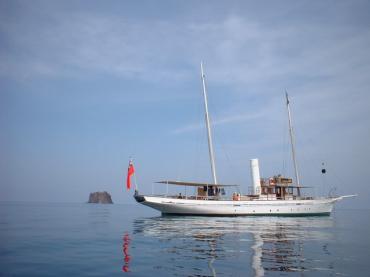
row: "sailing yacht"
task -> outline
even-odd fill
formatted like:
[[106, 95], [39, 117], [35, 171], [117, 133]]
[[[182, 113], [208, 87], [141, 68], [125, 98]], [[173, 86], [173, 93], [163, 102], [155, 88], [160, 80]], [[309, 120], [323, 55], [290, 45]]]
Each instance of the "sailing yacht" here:
[[139, 203], [160, 211], [162, 214], [183, 215], [224, 216], [273, 215], [301, 216], [310, 215], [328, 215], [332, 212], [334, 204], [338, 201], [348, 197], [353, 197], [354, 195], [320, 197], [302, 196], [300, 190], [306, 188], [300, 184], [299, 175], [296, 159], [289, 98], [286, 92], [286, 101], [288, 117], [292, 157], [295, 174], [295, 185], [292, 179], [280, 175], [269, 178], [260, 178], [259, 163], [258, 159], [251, 159], [250, 162], [252, 189], [251, 193], [244, 195], [238, 193], [228, 196], [225, 193], [225, 189], [231, 187], [239, 187], [235, 185], [220, 184], [217, 179], [212, 138], [212, 133], [208, 109], [208, 104], [206, 84], [203, 63], [201, 63], [201, 77], [203, 92], [205, 115], [205, 119], [207, 131], [209, 156], [213, 182], [201, 183], [169, 180], [157, 182], [162, 184], [178, 186], [195, 187], [196, 195], [144, 195], [135, 190], [134, 198]]

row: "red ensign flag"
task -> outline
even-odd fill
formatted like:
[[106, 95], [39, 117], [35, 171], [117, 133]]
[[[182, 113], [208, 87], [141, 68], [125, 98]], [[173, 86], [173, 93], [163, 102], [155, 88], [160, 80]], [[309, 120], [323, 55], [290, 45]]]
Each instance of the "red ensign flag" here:
[[128, 167], [127, 180], [127, 189], [129, 190], [131, 187], [131, 177], [134, 173], [135, 172], [134, 167], [131, 161], [130, 162]]

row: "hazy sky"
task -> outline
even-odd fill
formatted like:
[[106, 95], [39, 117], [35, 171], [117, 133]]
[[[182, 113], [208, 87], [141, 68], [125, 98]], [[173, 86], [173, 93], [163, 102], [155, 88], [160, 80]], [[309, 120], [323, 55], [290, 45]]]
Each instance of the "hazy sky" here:
[[[245, 192], [250, 184], [249, 159], [259, 157], [261, 174], [266, 177], [279, 173], [292, 175], [284, 94], [286, 88], [290, 94], [297, 145], [297, 153], [303, 185], [316, 187], [311, 192], [319, 195], [336, 186], [338, 194], [361, 194], [356, 200], [346, 200], [342, 205], [346, 207], [370, 207], [369, 165], [370, 161], [370, 1], [39, 1], [0, 1], [0, 200], [16, 200], [84, 202], [91, 191], [108, 190], [115, 202], [132, 203], [132, 192], [125, 191], [125, 179], [129, 157], [133, 156], [141, 192], [151, 192], [153, 180], [172, 179], [208, 182], [211, 178], [204, 122], [199, 63], [204, 60], [208, 87], [211, 118], [213, 123], [218, 177], [220, 183], [240, 184]], [[321, 162], [326, 163], [327, 175], [321, 176]]]

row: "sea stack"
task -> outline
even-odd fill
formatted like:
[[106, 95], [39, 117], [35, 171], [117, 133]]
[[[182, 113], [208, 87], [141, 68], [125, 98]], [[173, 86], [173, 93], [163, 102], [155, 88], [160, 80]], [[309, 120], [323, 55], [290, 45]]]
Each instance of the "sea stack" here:
[[109, 204], [113, 204], [111, 196], [108, 192], [104, 191], [105, 192], [96, 192], [90, 193], [88, 203], [92, 203]]

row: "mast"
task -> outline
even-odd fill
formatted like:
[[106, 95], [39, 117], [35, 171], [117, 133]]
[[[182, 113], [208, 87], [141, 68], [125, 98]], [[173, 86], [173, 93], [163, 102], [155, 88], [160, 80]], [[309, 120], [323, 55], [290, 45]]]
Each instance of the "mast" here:
[[205, 109], [205, 117], [207, 130], [208, 138], [209, 155], [210, 157], [211, 166], [213, 181], [214, 184], [217, 184], [216, 170], [215, 163], [213, 146], [212, 139], [212, 135], [211, 131], [210, 120], [208, 110], [208, 104], [206, 86], [205, 81], [205, 77], [203, 69], [203, 62], [201, 62], [201, 75], [203, 88], [203, 92]]
[[291, 115], [290, 108], [290, 104], [287, 91], [285, 91], [286, 97], [286, 102], [288, 115], [289, 129], [291, 145], [292, 155], [293, 164], [294, 164], [295, 175], [297, 187], [298, 196], [300, 196], [300, 183], [298, 169], [297, 165], [295, 149], [294, 142], [294, 137], [292, 125]]

